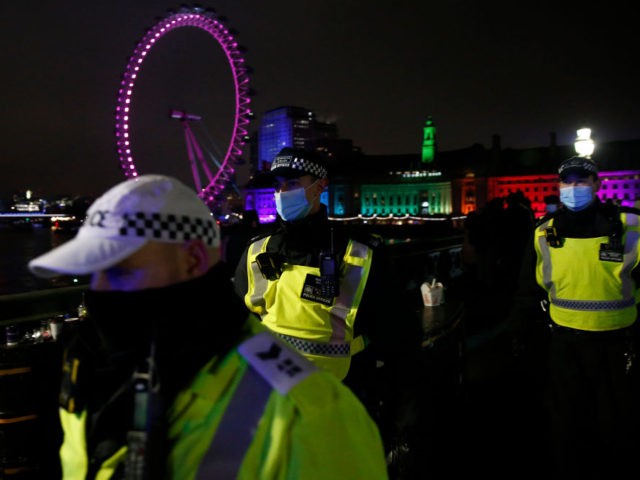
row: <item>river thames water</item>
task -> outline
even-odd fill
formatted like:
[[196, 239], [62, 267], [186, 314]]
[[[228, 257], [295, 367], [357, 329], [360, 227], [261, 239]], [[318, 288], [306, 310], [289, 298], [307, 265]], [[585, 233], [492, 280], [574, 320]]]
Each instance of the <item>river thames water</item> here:
[[[65, 242], [76, 234], [69, 232], [52, 231], [46, 224], [27, 229], [17, 229], [6, 225], [0, 226], [0, 295], [25, 292], [61, 286], [68, 286], [76, 284], [73, 278], [65, 276], [50, 280], [40, 279], [31, 274], [27, 267], [29, 260]], [[87, 279], [80, 279], [81, 282]]]

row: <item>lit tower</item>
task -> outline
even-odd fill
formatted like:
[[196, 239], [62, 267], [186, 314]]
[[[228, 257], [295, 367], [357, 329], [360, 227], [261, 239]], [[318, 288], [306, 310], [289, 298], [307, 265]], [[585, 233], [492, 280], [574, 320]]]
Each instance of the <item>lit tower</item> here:
[[429, 163], [433, 161], [435, 157], [436, 142], [435, 137], [436, 133], [436, 129], [431, 116], [429, 116], [426, 121], [423, 130], [422, 157], [422, 163]]

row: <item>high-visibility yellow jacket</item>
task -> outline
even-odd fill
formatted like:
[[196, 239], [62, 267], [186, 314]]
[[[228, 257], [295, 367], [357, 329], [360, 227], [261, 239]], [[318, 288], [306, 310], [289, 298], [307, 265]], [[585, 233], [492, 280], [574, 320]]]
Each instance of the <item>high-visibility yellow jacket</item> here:
[[244, 297], [246, 306], [261, 317], [262, 323], [290, 344], [315, 364], [333, 373], [338, 379], [344, 379], [349, 371], [351, 356], [365, 348], [365, 339], [361, 336], [354, 337], [354, 323], [371, 267], [373, 251], [368, 245], [350, 239], [341, 263], [339, 296], [325, 299], [317, 290], [315, 281], [320, 279], [320, 268], [303, 265], [285, 265], [279, 279], [269, 280], [264, 278], [256, 261], [257, 256], [266, 251], [270, 236], [254, 241], [249, 247], [247, 255], [247, 271], [248, 289]]
[[638, 265], [639, 257], [638, 237], [640, 232], [637, 213], [620, 213], [623, 229], [622, 241], [623, 249], [620, 255], [608, 254], [605, 247], [600, 247], [609, 243], [609, 236], [589, 238], [561, 238], [561, 246], [551, 246], [547, 240], [547, 228], [553, 228], [553, 217], [536, 227], [534, 244], [537, 256], [536, 269], [536, 279], [538, 284], [547, 291], [550, 304], [549, 314], [552, 320], [559, 325], [580, 330], [597, 331], [613, 330], [629, 326], [635, 322], [637, 314], [636, 305], [640, 300], [640, 291], [631, 276], [631, 271]]
[[[377, 426], [351, 391], [332, 375], [317, 368], [254, 320], [251, 327], [257, 333], [222, 358], [214, 358], [200, 370], [189, 387], [178, 394], [168, 412], [168, 443], [171, 447], [166, 460], [166, 479], [184, 480], [212, 478], [318, 480], [333, 478], [358, 479], [388, 479], [382, 442]], [[64, 480], [85, 479], [88, 462], [85, 432], [87, 412], [70, 413], [61, 408], [60, 415], [65, 438], [60, 451]], [[104, 463], [95, 478], [99, 480], [111, 478], [117, 466], [125, 460], [128, 448], [124, 446]], [[244, 442], [238, 440], [238, 432], [246, 434]], [[245, 419], [254, 416], [257, 425]], [[222, 476], [217, 476], [221, 471], [229, 472]]]

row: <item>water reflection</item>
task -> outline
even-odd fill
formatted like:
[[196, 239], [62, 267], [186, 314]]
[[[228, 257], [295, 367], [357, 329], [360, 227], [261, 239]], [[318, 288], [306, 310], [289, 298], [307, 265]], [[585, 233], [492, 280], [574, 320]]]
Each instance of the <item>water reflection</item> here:
[[72, 232], [53, 231], [45, 225], [30, 229], [16, 229], [9, 227], [0, 227], [0, 294], [17, 293], [64, 286], [69, 286], [87, 282], [87, 278], [75, 278], [67, 276], [58, 277], [53, 279], [41, 279], [34, 276], [27, 268], [28, 261], [37, 256], [48, 251], [53, 248], [64, 243], [76, 234]]

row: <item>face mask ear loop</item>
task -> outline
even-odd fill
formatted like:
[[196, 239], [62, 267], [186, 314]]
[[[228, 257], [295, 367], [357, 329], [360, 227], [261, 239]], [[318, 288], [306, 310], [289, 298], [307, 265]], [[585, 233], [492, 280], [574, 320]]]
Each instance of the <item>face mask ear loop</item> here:
[[[311, 184], [307, 187], [305, 187], [305, 191], [310, 188], [314, 186], [318, 181], [319, 183], [320, 178], [316, 178], [316, 180]], [[319, 198], [321, 196], [322, 192], [317, 196]], [[316, 197], [314, 195], [313, 199], [315, 200]]]
[[318, 181], [320, 179], [317, 179], [313, 182], [309, 185], [310, 186], [304, 187], [305, 191], [309, 189], [315, 185]]

